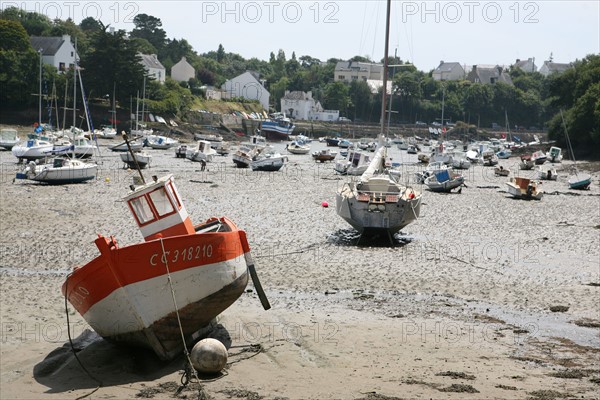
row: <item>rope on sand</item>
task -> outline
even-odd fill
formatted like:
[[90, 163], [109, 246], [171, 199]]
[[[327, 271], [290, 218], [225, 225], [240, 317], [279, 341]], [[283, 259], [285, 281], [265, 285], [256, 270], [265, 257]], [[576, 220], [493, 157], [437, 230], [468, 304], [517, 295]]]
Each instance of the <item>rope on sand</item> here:
[[65, 285], [65, 294], [64, 298], [68, 337], [71, 349], [75, 358], [83, 370], [91, 379], [95, 381], [98, 385], [94, 390], [89, 393], [76, 398], [76, 400], [79, 400], [89, 396], [96, 392], [104, 384], [99, 380], [92, 375], [83, 364], [79, 358], [75, 350], [70, 331], [70, 326], [68, 305], [67, 301], [69, 276], [72, 274], [68, 274], [66, 278]]

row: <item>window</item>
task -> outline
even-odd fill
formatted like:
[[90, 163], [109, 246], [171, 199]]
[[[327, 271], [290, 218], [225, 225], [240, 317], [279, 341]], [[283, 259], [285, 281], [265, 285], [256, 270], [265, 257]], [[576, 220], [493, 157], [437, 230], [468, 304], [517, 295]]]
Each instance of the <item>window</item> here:
[[74, 55], [74, 52], [71, 52], [71, 57], [75, 56]]
[[146, 198], [144, 196], [140, 196], [129, 201], [130, 206], [134, 213], [134, 214], [140, 225], [143, 225], [153, 220], [154, 220], [154, 216]]
[[343, 75], [339, 75], [338, 78], [340, 80], [345, 80], [345, 76]]
[[173, 206], [170, 201], [164, 188], [160, 188], [149, 193], [152, 202], [159, 216], [163, 216], [167, 214], [172, 213], [174, 210]]
[[59, 64], [59, 70], [61, 71], [65, 71], [65, 63], [61, 62]]
[[175, 201], [179, 209], [181, 209], [182, 206], [180, 201], [176, 193], [172, 182], [169, 182], [167, 186], [166, 185], [167, 189], [171, 195], [171, 196]]
[[358, 80], [358, 76], [352, 76], [351, 79], [354, 80]]

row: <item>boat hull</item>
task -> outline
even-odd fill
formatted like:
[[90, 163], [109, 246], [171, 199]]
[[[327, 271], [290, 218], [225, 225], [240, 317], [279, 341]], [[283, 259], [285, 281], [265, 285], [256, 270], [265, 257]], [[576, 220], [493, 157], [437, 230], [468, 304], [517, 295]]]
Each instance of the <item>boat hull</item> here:
[[261, 130], [262, 135], [266, 138], [267, 141], [277, 142], [282, 141], [288, 141], [289, 139], [290, 133], [281, 132], [276, 130], [272, 130], [268, 128], [263, 127]]
[[370, 203], [366, 201], [360, 201], [356, 198], [343, 190], [336, 193], [336, 210], [339, 216], [361, 234], [366, 230], [373, 231], [381, 230], [393, 235], [409, 224], [417, 219], [420, 214], [421, 198], [420, 196], [410, 199], [404, 199], [394, 202], [385, 203], [385, 211], [374, 211], [369, 207]]
[[591, 183], [591, 176], [587, 175], [583, 176], [576, 176], [572, 177], [568, 180], [568, 184], [570, 189], [580, 190], [584, 190], [588, 189]]
[[[96, 240], [101, 255], [82, 267], [75, 270], [61, 288], [71, 303], [97, 333], [106, 339], [115, 342], [150, 348], [162, 359], [169, 361], [183, 351], [182, 332], [187, 344], [196, 339], [199, 332], [208, 325], [218, 315], [236, 301], [244, 291], [248, 281], [247, 257], [249, 257], [249, 249], [244, 233], [231, 224], [234, 230], [227, 232], [210, 232], [170, 237], [119, 248], [103, 236]], [[177, 313], [182, 324], [180, 329]]]
[[537, 188], [533, 188], [529, 190], [520, 186], [513, 181], [505, 183], [507, 184], [508, 192], [512, 197], [517, 199], [532, 200], [540, 200], [543, 196], [543, 192], [537, 190]]
[[151, 156], [147, 155], [144, 155], [140, 153], [134, 153], [136, 159], [134, 159], [129, 152], [125, 153], [121, 153], [120, 156], [121, 160], [130, 168], [136, 168], [136, 160], [138, 165], [140, 169], [144, 169], [150, 164], [151, 160]]
[[464, 184], [464, 176], [459, 176], [454, 178], [443, 182], [438, 182], [435, 178], [435, 174], [425, 179], [424, 184], [428, 186], [429, 190], [435, 192], [443, 192], [447, 193], [452, 191], [454, 189], [459, 187]]
[[272, 157], [274, 158], [269, 158], [253, 161], [252, 160], [251, 167], [253, 171], [267, 171], [271, 172], [278, 171], [282, 168], [285, 162], [285, 157]]
[[88, 164], [72, 161], [64, 166], [55, 166], [54, 164], [36, 165], [31, 165], [27, 166], [24, 172], [17, 174], [17, 179], [27, 179], [51, 185], [57, 185], [77, 183], [81, 183], [96, 179], [98, 168], [97, 164]]

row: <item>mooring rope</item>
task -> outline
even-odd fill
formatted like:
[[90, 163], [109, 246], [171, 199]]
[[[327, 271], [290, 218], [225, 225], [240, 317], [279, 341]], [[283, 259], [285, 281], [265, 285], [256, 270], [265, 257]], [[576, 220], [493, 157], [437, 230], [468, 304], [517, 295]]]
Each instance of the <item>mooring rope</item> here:
[[[193, 376], [199, 384], [199, 379], [195, 369], [193, 366], [187, 346], [181, 322], [177, 304], [176, 299], [169, 268], [168, 263], [167, 255], [164, 246], [163, 238], [161, 236], [160, 241], [163, 255], [163, 259], [167, 273], [168, 282], [171, 290], [172, 298], [175, 309], [178, 325], [182, 339], [184, 354], [187, 360]], [[187, 385], [189, 382], [189, 370], [186, 365], [184, 376], [182, 376], [182, 387]], [[184, 384], [184, 377], [186, 377], [186, 380]]]
[[104, 384], [99, 380], [92, 375], [83, 364], [79, 358], [75, 350], [70, 331], [70, 326], [68, 305], [67, 301], [68, 291], [68, 283], [71, 273], [69, 273], [66, 278], [65, 285], [65, 294], [64, 298], [66, 318], [67, 322], [67, 329], [68, 337], [71, 349], [75, 358], [81, 367], [88, 376], [98, 384], [98, 385], [94, 390], [89, 393], [76, 398], [76, 400], [79, 400], [89, 396], [96, 392]]

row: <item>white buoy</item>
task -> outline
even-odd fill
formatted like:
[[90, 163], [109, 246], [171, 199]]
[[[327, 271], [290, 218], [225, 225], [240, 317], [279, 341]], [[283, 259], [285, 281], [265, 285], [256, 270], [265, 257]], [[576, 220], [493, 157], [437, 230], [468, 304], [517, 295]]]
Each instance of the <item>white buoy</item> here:
[[200, 341], [194, 346], [191, 352], [190, 357], [193, 366], [198, 372], [205, 373], [218, 373], [224, 368], [227, 362], [228, 355], [227, 350], [223, 344], [218, 339], [208, 338]]

